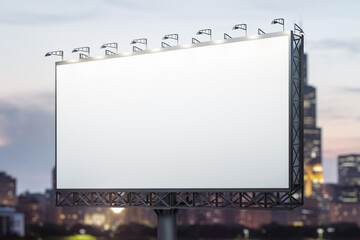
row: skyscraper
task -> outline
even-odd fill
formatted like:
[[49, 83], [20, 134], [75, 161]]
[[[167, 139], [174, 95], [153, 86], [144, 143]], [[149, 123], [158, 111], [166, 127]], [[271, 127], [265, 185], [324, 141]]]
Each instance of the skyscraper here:
[[317, 128], [316, 101], [316, 89], [308, 84], [307, 61], [307, 54], [304, 57], [303, 69], [304, 79], [304, 162], [305, 178], [304, 176], [305, 184], [305, 196], [308, 197], [312, 196], [314, 188], [319, 183], [323, 182], [321, 159], [322, 159], [321, 150], [321, 128]]
[[343, 155], [338, 157], [338, 162], [339, 180], [339, 184], [345, 186], [360, 186], [360, 154], [351, 154], [349, 155]]
[[0, 205], [7, 206], [16, 206], [17, 202], [16, 191], [16, 179], [8, 175], [4, 172], [0, 172]]

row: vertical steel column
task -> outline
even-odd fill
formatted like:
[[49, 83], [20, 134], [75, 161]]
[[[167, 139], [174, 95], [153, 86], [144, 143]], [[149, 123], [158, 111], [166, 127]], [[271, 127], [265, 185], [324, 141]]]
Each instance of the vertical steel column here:
[[158, 193], [159, 196], [165, 198], [162, 198], [164, 205], [165, 206], [169, 208], [161, 209], [154, 209], [155, 212], [157, 216], [157, 240], [177, 240], [177, 227], [176, 214], [178, 210], [176, 209], [171, 208], [171, 206], [174, 206], [176, 201], [176, 194], [174, 193]]
[[176, 216], [177, 210], [175, 209], [158, 209], [154, 211], [157, 215], [157, 240], [177, 240], [177, 227]]

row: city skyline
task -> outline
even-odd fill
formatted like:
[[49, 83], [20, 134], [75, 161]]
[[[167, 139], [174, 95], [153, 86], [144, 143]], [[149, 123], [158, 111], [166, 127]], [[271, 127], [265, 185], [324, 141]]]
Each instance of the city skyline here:
[[[255, 35], [258, 27], [267, 32], [281, 31], [281, 27], [277, 25], [270, 25], [271, 20], [278, 17], [285, 17], [285, 29], [290, 30], [294, 22], [302, 25], [305, 32], [305, 50], [308, 54], [309, 66], [308, 84], [317, 88], [318, 114], [318, 126], [322, 127], [324, 176], [327, 183], [337, 181], [336, 161], [338, 155], [358, 153], [360, 148], [360, 111], [357, 104], [360, 100], [360, 83], [355, 81], [356, 67], [360, 60], [359, 33], [353, 30], [354, 24], [360, 20], [355, 9], [360, 5], [354, 1], [345, 1], [341, 3], [320, 1], [315, 3], [308, 1], [297, 2], [274, 1], [270, 4], [264, 1], [241, 2], [227, 1], [220, 3], [209, 1], [187, 2], [175, 7], [159, 0], [151, 3], [137, 1], [87, 1], [84, 8], [84, 2], [61, 1], [50, 4], [44, 1], [34, 1], [30, 3], [23, 1], [2, 1], [0, 5], [4, 12], [0, 18], [0, 30], [5, 33], [1, 49], [3, 53], [0, 61], [2, 68], [0, 72], [0, 148], [1, 170], [18, 179], [18, 193], [26, 190], [42, 192], [46, 188], [50, 188], [51, 169], [54, 165], [54, 97], [53, 93], [54, 79], [54, 62], [60, 59], [43, 57], [46, 51], [65, 50], [65, 59], [76, 59], [78, 54], [70, 54], [72, 48], [83, 46], [91, 46], [92, 56], [105, 54], [99, 48], [104, 42], [119, 42], [121, 52], [131, 51], [130, 41], [135, 38], [148, 37], [150, 49], [159, 47], [162, 35], [174, 32], [180, 33], [180, 44], [189, 43], [197, 30], [208, 27], [213, 29], [215, 39], [221, 39], [224, 31], [235, 36], [243, 33], [230, 30], [233, 25], [239, 23], [248, 23], [250, 35]], [[322, 12], [315, 10], [321, 8]]]

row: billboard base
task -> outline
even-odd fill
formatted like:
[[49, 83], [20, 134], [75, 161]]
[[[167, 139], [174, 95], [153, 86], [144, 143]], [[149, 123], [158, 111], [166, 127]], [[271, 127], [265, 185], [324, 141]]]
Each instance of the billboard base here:
[[154, 210], [157, 216], [157, 240], [176, 240], [177, 238], [177, 229], [176, 214], [178, 210], [176, 209], [156, 209]]

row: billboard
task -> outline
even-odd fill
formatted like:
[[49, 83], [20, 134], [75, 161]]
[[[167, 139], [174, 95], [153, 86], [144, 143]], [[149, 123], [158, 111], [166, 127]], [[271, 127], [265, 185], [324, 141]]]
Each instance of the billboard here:
[[206, 191], [219, 190], [286, 191], [290, 189], [292, 173], [291, 160], [291, 82], [292, 36], [290, 31], [282, 33], [217, 41], [95, 58], [83, 59], [71, 62], [59, 62], [56, 67], [56, 190], [172, 191]]

